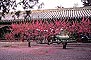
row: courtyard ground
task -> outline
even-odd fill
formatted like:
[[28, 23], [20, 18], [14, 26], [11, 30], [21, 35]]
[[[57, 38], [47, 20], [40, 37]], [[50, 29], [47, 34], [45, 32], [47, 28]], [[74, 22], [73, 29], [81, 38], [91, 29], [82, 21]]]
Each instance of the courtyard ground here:
[[41, 44], [31, 43], [32, 46], [31, 47], [27, 47], [27, 42], [19, 42], [13, 43], [15, 42], [11, 43], [7, 42], [8, 43], [4, 42], [0, 42], [0, 60], [91, 60], [91, 43], [68, 43], [67, 48], [68, 49], [62, 49], [62, 44], [56, 45], [58, 44], [53, 44], [49, 45], [45, 44]]

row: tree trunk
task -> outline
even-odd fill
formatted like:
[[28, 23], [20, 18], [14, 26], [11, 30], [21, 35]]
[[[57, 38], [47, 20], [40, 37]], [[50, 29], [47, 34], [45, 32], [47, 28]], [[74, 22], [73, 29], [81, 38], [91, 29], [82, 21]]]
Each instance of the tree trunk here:
[[63, 42], [62, 45], [63, 43], [63, 49], [66, 49], [67, 42]]
[[28, 42], [28, 47], [31, 47], [30, 43], [32, 42]]

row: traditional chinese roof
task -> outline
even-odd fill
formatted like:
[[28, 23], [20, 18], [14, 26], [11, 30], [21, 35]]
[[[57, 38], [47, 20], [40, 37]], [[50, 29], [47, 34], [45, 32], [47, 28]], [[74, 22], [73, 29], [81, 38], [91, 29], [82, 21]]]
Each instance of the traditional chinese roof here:
[[[45, 19], [48, 18], [51, 19], [51, 18], [81, 18], [81, 17], [91, 17], [91, 6], [88, 7], [76, 7], [76, 8], [59, 8], [59, 9], [33, 10], [32, 13], [30, 15], [31, 16], [31, 19]], [[26, 14], [25, 14], [25, 11], [22, 12], [20, 12], [20, 16], [17, 18], [17, 16], [15, 16], [15, 12], [11, 13], [5, 15], [5, 17], [2, 17], [2, 20], [1, 21], [16, 21], [16, 20], [24, 20], [24, 17]], [[14, 17], [12, 17], [13, 15]], [[16, 19], [14, 20], [14, 19]], [[15, 17], [15, 18], [14, 17]]]
[[84, 7], [80, 8], [64, 8], [56, 9], [46, 10], [34, 12], [32, 12], [32, 18], [60, 18], [65, 17], [63, 18], [67, 17], [74, 18], [75, 17], [79, 18], [80, 17], [90, 17], [91, 15], [91, 7]]

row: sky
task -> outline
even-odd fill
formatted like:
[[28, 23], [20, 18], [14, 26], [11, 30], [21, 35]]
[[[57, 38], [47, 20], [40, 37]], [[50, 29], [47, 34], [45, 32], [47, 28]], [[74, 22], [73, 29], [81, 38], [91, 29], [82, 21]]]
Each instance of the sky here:
[[[81, 0], [39, 0], [39, 3], [42, 3], [43, 1], [44, 5], [42, 9], [54, 9], [58, 7], [56, 6], [61, 6], [65, 8], [72, 8], [74, 5], [75, 4], [77, 3], [78, 5], [78, 7], [82, 7], [83, 5], [82, 6], [83, 2], [82, 4]], [[18, 5], [17, 10], [23, 10], [21, 6], [19, 6]], [[37, 8], [38, 4], [37, 3], [37, 7], [36, 5], [33, 10], [39, 9]], [[21, 0], [16, 0], [17, 2]]]
[[44, 8], [45, 9], [55, 8], [57, 6], [63, 6], [65, 8], [69, 8], [73, 7], [74, 3], [78, 3], [78, 7], [82, 7], [83, 6], [81, 0], [39, 0], [39, 2], [44, 2], [45, 5]]

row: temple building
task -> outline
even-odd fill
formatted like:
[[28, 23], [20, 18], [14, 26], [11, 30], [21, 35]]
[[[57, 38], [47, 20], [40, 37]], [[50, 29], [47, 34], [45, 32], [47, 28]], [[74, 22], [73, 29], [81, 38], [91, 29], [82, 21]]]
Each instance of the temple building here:
[[[33, 19], [45, 19], [49, 18], [47, 19], [58, 18], [63, 18], [61, 19], [67, 18], [71, 18], [69, 19], [74, 18], [78, 18], [87, 17], [91, 17], [91, 6], [87, 6], [89, 7], [79, 7], [69, 8], [65, 8], [51, 9], [39, 10], [25, 11], [21, 11], [11, 12], [7, 14], [6, 14], [1, 18], [0, 22], [4, 22], [13, 21], [25, 20], [24, 19], [26, 16], [26, 12], [30, 13], [28, 14], [30, 15], [26, 17], [29, 19], [28, 20], [30, 19], [28, 17], [32, 17], [30, 18]], [[19, 15], [20, 16], [17, 15], [18, 13]]]
[[32, 10], [28, 11], [21, 11], [11, 12], [7, 14], [3, 15], [5, 16], [0, 17], [1, 21], [0, 19], [0, 31], [3, 31], [1, 32], [0, 33], [0, 37], [1, 39], [6, 32], [7, 34], [6, 29], [7, 31], [6, 27], [7, 29], [12, 23], [27, 22], [31, 21], [32, 20], [45, 20], [60, 19], [71, 19], [69, 20], [82, 19], [84, 16], [84, 18], [88, 18], [91, 19], [91, 6], [86, 6], [88, 7], [80, 7], [68, 8], [64, 8], [52, 9], [38, 10], [34, 10], [30, 11]]

